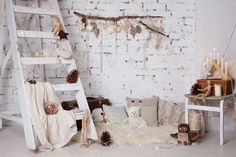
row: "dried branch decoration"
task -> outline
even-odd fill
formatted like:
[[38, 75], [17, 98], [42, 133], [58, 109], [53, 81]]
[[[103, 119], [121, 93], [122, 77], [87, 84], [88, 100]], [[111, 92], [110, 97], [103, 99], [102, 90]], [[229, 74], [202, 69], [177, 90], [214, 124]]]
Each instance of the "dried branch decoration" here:
[[163, 16], [147, 16], [149, 15], [145, 16], [125, 16], [109, 17], [105, 17], [97, 16], [87, 15], [74, 11], [74, 14], [80, 17], [93, 20], [97, 20], [110, 21], [116, 22], [124, 19], [137, 19], [152, 18], [163, 18]]
[[167, 35], [163, 33], [156, 29], [152, 28], [145, 23], [141, 21], [139, 21], [139, 23], [146, 27], [148, 29], [152, 31], [160, 34], [168, 38], [169, 38], [169, 35]]
[[[152, 16], [148, 15], [144, 16], [123, 16], [111, 17], [107, 17], [97, 16], [87, 15], [74, 11], [74, 14], [82, 18], [81, 22], [82, 22], [85, 27], [86, 27], [88, 18], [89, 19], [91, 20], [95, 20], [110, 21], [116, 23], [121, 20], [130, 19], [150, 19], [163, 18], [163, 16]], [[158, 30], [152, 28], [146, 24], [141, 21], [138, 22], [148, 29], [152, 31], [168, 38], [170, 36]], [[128, 30], [131, 25], [128, 23], [125, 24], [121, 26], [121, 27]], [[135, 36], [135, 31], [133, 27], [131, 31], [132, 36]], [[138, 28], [137, 28], [136, 32], [140, 32], [141, 31], [140, 27]]]

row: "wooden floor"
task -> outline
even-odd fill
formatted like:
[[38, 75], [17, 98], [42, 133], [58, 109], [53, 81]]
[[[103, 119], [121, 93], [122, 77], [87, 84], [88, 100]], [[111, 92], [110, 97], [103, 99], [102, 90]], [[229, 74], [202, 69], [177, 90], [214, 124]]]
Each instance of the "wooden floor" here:
[[5, 127], [0, 130], [0, 156], [5, 157], [35, 157], [33, 156], [42, 157], [96, 157], [145, 157], [180, 157], [205, 157], [203, 156], [212, 157], [235, 157], [236, 151], [236, 132], [227, 132], [225, 138], [227, 143], [223, 146], [220, 146], [219, 141], [219, 133], [214, 131], [208, 133], [204, 139], [199, 143], [194, 144], [191, 146], [184, 146], [180, 145], [170, 148], [163, 148], [159, 149], [153, 146], [145, 147], [147, 146], [118, 146], [104, 147], [100, 145], [96, 144], [91, 145], [88, 149], [81, 149], [78, 143], [73, 143], [63, 148], [49, 152], [44, 152], [36, 153], [29, 150], [25, 147], [23, 132], [21, 126], [11, 126], [9, 127]]

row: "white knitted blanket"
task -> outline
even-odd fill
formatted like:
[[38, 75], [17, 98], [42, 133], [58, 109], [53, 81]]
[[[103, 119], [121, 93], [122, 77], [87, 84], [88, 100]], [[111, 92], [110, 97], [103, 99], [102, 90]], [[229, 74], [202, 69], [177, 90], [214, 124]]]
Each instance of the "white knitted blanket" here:
[[61, 105], [58, 105], [59, 109], [57, 113], [52, 115], [47, 115], [44, 110], [44, 104], [45, 94], [46, 92], [48, 101], [53, 102], [59, 102], [58, 98], [54, 92], [52, 85], [48, 83], [37, 82], [36, 84], [32, 84], [26, 83], [26, 90], [29, 102], [27, 105], [28, 109], [29, 109], [35, 134], [36, 135], [37, 147], [40, 151], [50, 151], [54, 149], [54, 148], [58, 148], [62, 147], [68, 143], [72, 137], [74, 135], [77, 133], [76, 122], [74, 114], [70, 111], [66, 111], [62, 109]]

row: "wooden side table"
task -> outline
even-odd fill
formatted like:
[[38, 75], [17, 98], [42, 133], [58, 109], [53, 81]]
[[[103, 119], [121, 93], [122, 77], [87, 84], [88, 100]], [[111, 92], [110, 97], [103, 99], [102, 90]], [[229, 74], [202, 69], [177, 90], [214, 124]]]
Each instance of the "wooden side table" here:
[[[191, 109], [195, 110], [208, 111], [205, 113], [206, 127], [208, 122], [208, 117], [207, 112], [210, 111], [215, 112], [219, 112], [220, 114], [220, 144], [223, 145], [224, 143], [224, 101], [228, 99], [232, 99], [233, 98], [233, 94], [224, 96], [217, 97], [215, 96], [210, 96], [205, 98], [205, 104], [201, 105], [195, 105], [190, 103], [190, 100], [195, 98], [197, 96], [189, 94], [185, 94], [186, 99], [185, 100], [185, 122], [188, 123], [189, 115], [189, 114], [188, 110]], [[213, 100], [221, 102], [219, 107], [215, 107], [209, 106], [211, 105], [207, 103], [207, 100]]]

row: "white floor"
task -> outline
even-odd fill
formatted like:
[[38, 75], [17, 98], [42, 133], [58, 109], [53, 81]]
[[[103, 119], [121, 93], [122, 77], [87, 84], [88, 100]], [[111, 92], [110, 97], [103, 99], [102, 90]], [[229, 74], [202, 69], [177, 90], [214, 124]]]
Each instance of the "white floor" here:
[[118, 146], [104, 147], [97, 144], [92, 144], [89, 148], [85, 149], [81, 149], [78, 143], [73, 143], [63, 148], [49, 152], [44, 152], [36, 153], [27, 149], [25, 146], [22, 127], [18, 126], [13, 126], [9, 127], [5, 127], [0, 130], [0, 157], [35, 157], [33, 156], [41, 157], [95, 157], [145, 157], [149, 157], [153, 156], [158, 157], [158, 156], [163, 157], [201, 157], [205, 156], [210, 157], [236, 157], [236, 132], [226, 132], [225, 135], [226, 142], [224, 146], [219, 146], [219, 139], [218, 132], [211, 132], [207, 133], [205, 137], [202, 141], [191, 146], [185, 146], [179, 145], [175, 147], [168, 149], [161, 149], [157, 150], [152, 147], [136, 146]]

